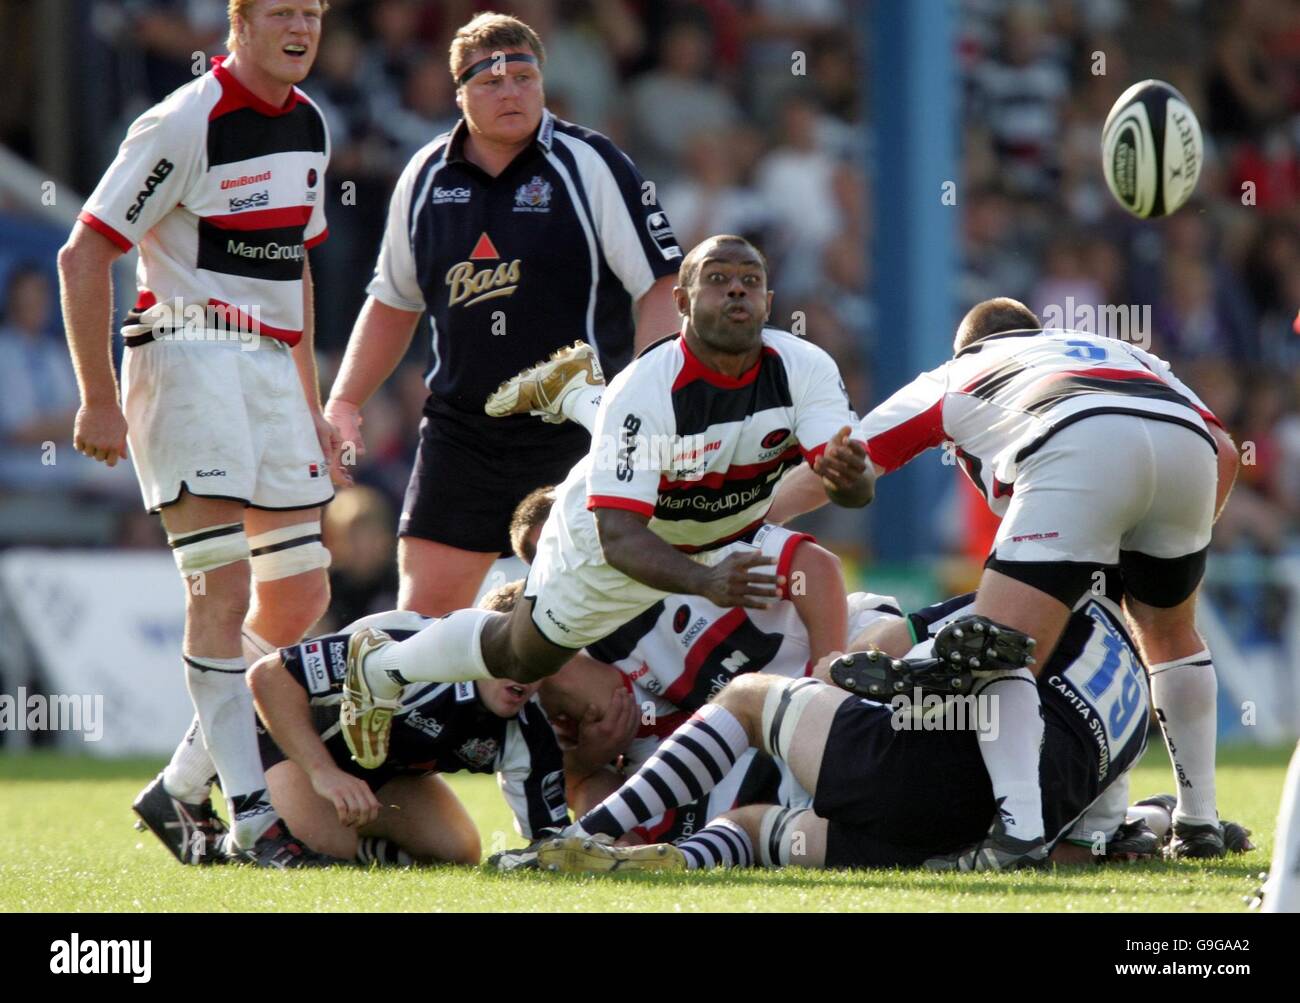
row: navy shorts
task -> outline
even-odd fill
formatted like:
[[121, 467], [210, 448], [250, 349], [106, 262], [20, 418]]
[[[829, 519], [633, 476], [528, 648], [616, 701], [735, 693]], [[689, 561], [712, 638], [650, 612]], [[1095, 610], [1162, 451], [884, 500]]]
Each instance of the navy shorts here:
[[995, 809], [991, 785], [980, 755], [975, 731], [907, 731], [894, 728], [890, 707], [865, 700], [847, 700], [838, 708], [828, 736], [814, 799], [814, 813], [828, 821], [826, 867], [916, 867], [929, 857], [957, 850], [980, 839], [988, 831]]
[[517, 504], [535, 488], [560, 483], [590, 448], [590, 433], [574, 422], [551, 426], [532, 416], [513, 416], [500, 419], [468, 414], [430, 397], [420, 428], [420, 441], [403, 506], [398, 535], [426, 539], [467, 551], [510, 554], [509, 524]]

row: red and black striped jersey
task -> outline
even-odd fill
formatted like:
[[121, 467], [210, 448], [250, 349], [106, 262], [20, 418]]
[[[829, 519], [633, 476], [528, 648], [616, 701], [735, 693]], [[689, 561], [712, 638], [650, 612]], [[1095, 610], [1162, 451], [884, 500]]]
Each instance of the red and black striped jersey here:
[[587, 508], [623, 508], [649, 517], [649, 529], [685, 553], [711, 549], [754, 532], [762, 523], [777, 483], [788, 470], [819, 455], [836, 431], [855, 422], [838, 368], [822, 349], [785, 331], [764, 329], [760, 359], [744, 374], [733, 378], [708, 367], [691, 352], [683, 335], [666, 340], [644, 352], [610, 384], [601, 401], [587, 470]]
[[924, 450], [951, 441], [961, 466], [997, 514], [1005, 514], [1020, 462], [1040, 448], [1056, 431], [1093, 414], [1126, 414], [1181, 424], [1199, 433], [1216, 449], [1206, 423], [1221, 424], [1201, 399], [1175, 376], [1167, 362], [1132, 344], [1087, 333], [1064, 330], [1020, 330], [993, 335], [969, 345], [948, 362], [919, 376], [861, 419], [855, 438], [864, 440], [873, 463], [883, 472], [895, 470]]
[[212, 70], [176, 91], [140, 116], [132, 125], [116, 157], [81, 211], [79, 219], [126, 251], [139, 244], [138, 299], [123, 331], [127, 335], [191, 328], [194, 318], [201, 318], [205, 329], [235, 329], [296, 344], [303, 332], [303, 278], [306, 250], [325, 239], [324, 178], [330, 152], [325, 120], [314, 103], [295, 87], [283, 107], [273, 107], [244, 87], [216, 58]]

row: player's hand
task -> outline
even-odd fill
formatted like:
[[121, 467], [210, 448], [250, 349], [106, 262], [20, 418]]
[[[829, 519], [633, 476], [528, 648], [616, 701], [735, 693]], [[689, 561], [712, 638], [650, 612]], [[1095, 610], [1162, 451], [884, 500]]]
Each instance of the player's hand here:
[[814, 461], [813, 470], [821, 477], [828, 494], [850, 492], [860, 487], [867, 470], [867, 455], [862, 443], [849, 439], [852, 429], [848, 426], [844, 426], [832, 436], [821, 455]]
[[354, 482], [350, 467], [355, 466], [366, 450], [360, 429], [363, 421], [359, 408], [348, 402], [331, 398], [323, 408], [323, 417], [331, 426], [336, 437], [331, 451], [326, 454], [329, 459], [331, 479], [336, 486], [351, 486]]
[[608, 706], [602, 709], [591, 703], [578, 726], [578, 744], [583, 762], [592, 764], [594, 768], [607, 763], [624, 752], [635, 735], [638, 725], [635, 701], [629, 691], [620, 686], [613, 694]]
[[331, 768], [315, 772], [311, 778], [313, 788], [316, 792], [334, 805], [340, 822], [347, 826], [358, 828], [374, 821], [378, 816], [380, 805], [373, 793], [365, 782], [337, 768]]
[[77, 412], [74, 424], [73, 437], [74, 447], [80, 452], [98, 461], [103, 461], [110, 467], [115, 466], [119, 458], [127, 458], [127, 422], [120, 406], [115, 402], [110, 404], [96, 405], [82, 405]]
[[330, 472], [331, 479], [338, 487], [338, 482], [334, 480], [335, 469], [339, 466], [337, 458], [341, 448], [341, 439], [335, 426], [321, 413], [313, 413], [313, 420], [318, 441]]
[[784, 576], [754, 571], [757, 566], [773, 566], [773, 559], [759, 552], [731, 554], [717, 565], [706, 569], [697, 593], [717, 605], [725, 608], [738, 607], [761, 609], [767, 608], [778, 599], [778, 586], [786, 584]]
[[579, 737], [578, 723], [567, 715], [557, 714], [548, 718], [557, 739], [557, 743], [563, 752], [569, 752], [577, 748]]
[[830, 672], [831, 667], [834, 662], [843, 656], [844, 652], [840, 651], [833, 651], [817, 662], [810, 677], [829, 684], [834, 685]]

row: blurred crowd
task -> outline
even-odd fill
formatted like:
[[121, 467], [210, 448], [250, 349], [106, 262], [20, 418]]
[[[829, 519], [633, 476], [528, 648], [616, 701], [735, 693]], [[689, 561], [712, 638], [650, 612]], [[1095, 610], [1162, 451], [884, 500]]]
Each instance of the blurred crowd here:
[[[961, 264], [956, 289], [958, 311], [992, 294], [1016, 296], [1041, 313], [1098, 304], [1132, 305], [1136, 336], [1171, 361], [1252, 451], [1216, 545], [1232, 552], [1273, 554], [1294, 548], [1300, 519], [1300, 117], [1300, 0], [961, 0], [957, 54], [962, 94]], [[870, 362], [876, 349], [871, 290], [870, 106], [859, 0], [438, 0], [332, 0], [315, 69], [304, 86], [327, 114], [333, 143], [330, 183], [353, 182], [356, 204], [329, 208], [331, 239], [312, 252], [322, 381], [331, 382], [372, 268], [392, 184], [409, 156], [457, 119], [446, 50], [453, 30], [482, 8], [513, 12], [538, 30], [545, 44], [547, 105], [558, 115], [609, 134], [655, 184], [683, 247], [714, 231], [742, 232], [763, 247], [774, 265], [775, 325], [799, 330], [834, 354], [860, 410], [893, 389], [872, 384]], [[86, 44], [102, 47], [108, 72], [96, 85], [112, 103], [80, 185], [91, 186], [133, 116], [193, 75], [194, 51], [223, 52], [225, 4], [219, 0], [89, 0]], [[1112, 102], [1129, 83], [1150, 76], [1170, 81], [1201, 111], [1207, 159], [1195, 201], [1167, 221], [1141, 222], [1124, 215], [1105, 191], [1099, 153], [1101, 124]], [[73, 406], [47, 261], [12, 273], [3, 289], [0, 366], [0, 493], [44, 489], [41, 470], [20, 464], [7, 474], [4, 456], [66, 426]], [[369, 582], [382, 564], [368, 530], [393, 525], [413, 455], [427, 348], [418, 336], [406, 363], [364, 412], [368, 450], [358, 478], [369, 489], [330, 519], [338, 574]], [[991, 528], [969, 497], [957, 494], [949, 548], [981, 558]], [[158, 534], [133, 514], [133, 483], [120, 490], [90, 478], [82, 488], [118, 499], [118, 542], [152, 543]], [[32, 373], [27, 389], [10, 396], [11, 365]], [[843, 541], [863, 554], [865, 540]]]

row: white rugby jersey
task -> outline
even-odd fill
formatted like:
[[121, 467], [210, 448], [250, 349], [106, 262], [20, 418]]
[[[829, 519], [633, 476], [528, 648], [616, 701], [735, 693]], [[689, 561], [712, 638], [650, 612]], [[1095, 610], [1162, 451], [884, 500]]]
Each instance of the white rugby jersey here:
[[873, 463], [885, 472], [895, 470], [926, 449], [951, 440], [963, 468], [997, 515], [1005, 514], [1020, 463], [1059, 430], [1092, 414], [1127, 414], [1181, 424], [1201, 434], [1215, 448], [1206, 423], [1221, 424], [1200, 398], [1175, 376], [1167, 362], [1131, 344], [1087, 333], [1066, 330], [1022, 331], [994, 334], [967, 347], [946, 363], [916, 378], [863, 418], [854, 437], [864, 440]]
[[303, 332], [303, 277], [306, 250], [326, 238], [323, 185], [329, 154], [328, 130], [319, 109], [296, 87], [282, 108], [272, 107], [243, 86], [215, 57], [213, 69], [143, 113], [132, 125], [116, 157], [79, 214], [79, 220], [104, 235], [124, 251], [139, 243], [138, 298], [122, 332], [128, 337], [186, 325], [185, 310], [204, 309], [205, 327], [250, 332], [296, 345]]
[[814, 461], [836, 431], [855, 422], [836, 363], [822, 349], [789, 333], [769, 328], [762, 332], [763, 349], [757, 364], [736, 379], [706, 367], [688, 348], [684, 335], [665, 339], [643, 353], [609, 385], [600, 404], [587, 472], [587, 509], [618, 508], [649, 516], [649, 529], [680, 550], [688, 553], [711, 549], [752, 533], [761, 525], [781, 476], [804, 459]]

